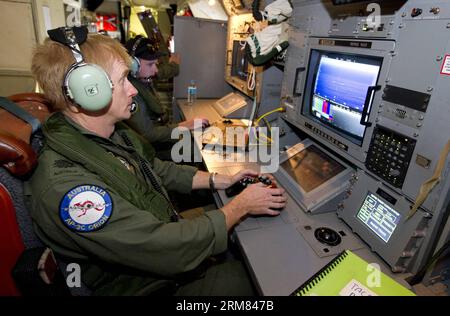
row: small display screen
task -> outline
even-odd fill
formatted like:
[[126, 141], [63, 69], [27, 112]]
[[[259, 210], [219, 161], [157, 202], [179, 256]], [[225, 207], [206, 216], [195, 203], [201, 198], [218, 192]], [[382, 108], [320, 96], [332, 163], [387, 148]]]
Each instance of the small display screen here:
[[313, 190], [345, 170], [344, 166], [332, 158], [315, 146], [311, 145], [282, 163], [281, 166], [291, 177], [294, 180], [298, 183], [305, 192], [309, 192]]
[[236, 93], [231, 93], [217, 101], [217, 104], [221, 106], [223, 109], [227, 110], [233, 108], [239, 108], [247, 104], [245, 98], [240, 95]]
[[373, 193], [369, 192], [364, 201], [363, 204], [357, 214], [357, 218], [361, 221], [371, 230], [377, 235], [385, 242], [387, 243], [391, 237], [397, 226], [400, 220], [400, 214], [375, 195]]

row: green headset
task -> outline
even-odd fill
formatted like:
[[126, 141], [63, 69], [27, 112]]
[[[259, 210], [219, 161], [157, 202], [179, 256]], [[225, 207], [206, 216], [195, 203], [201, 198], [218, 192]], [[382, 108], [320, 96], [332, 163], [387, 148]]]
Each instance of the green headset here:
[[130, 55], [132, 59], [131, 65], [130, 68], [130, 73], [133, 77], [137, 78], [138, 75], [141, 67], [140, 59], [135, 56], [136, 50], [141, 41], [146, 37], [141, 37], [140, 37], [136, 40], [131, 49]]
[[109, 76], [100, 66], [85, 62], [79, 46], [86, 41], [88, 32], [85, 26], [79, 27], [62, 27], [48, 31], [49, 38], [66, 46], [70, 49], [76, 61], [69, 69], [65, 75], [62, 88], [65, 96], [71, 101], [85, 110], [94, 112], [99, 111], [105, 108], [110, 104], [112, 97], [113, 84]]

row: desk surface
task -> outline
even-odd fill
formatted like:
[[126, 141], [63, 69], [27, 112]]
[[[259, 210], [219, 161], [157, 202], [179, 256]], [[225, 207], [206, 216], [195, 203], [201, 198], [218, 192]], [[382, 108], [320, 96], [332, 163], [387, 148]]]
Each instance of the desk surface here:
[[[206, 167], [209, 171], [222, 172], [224, 170], [217, 170], [217, 168], [232, 171], [232, 175], [242, 169], [254, 169], [259, 172], [258, 164], [249, 162], [248, 154], [244, 149], [236, 150], [229, 148], [226, 149], [220, 154], [216, 152], [207, 150], [203, 148], [200, 138], [196, 137], [196, 133], [194, 133], [194, 140], [198, 147], [201, 148], [201, 154]], [[224, 119], [217, 113], [212, 104], [219, 99], [199, 99], [192, 105], [187, 103], [187, 99], [176, 100], [183, 117], [187, 120], [201, 117], [206, 118], [212, 123], [219, 120]]]
[[213, 107], [212, 104], [219, 99], [200, 99], [196, 100], [194, 104], [188, 104], [186, 99], [177, 99], [177, 104], [180, 109], [186, 120], [195, 119], [193, 118], [199, 117], [206, 118], [212, 122], [221, 119], [221, 117]]
[[[288, 195], [288, 204], [278, 217], [249, 217], [237, 226], [234, 233], [242, 251], [256, 285], [262, 295], [289, 295], [337, 255], [333, 254], [343, 250], [346, 245], [351, 245], [353, 252], [369, 262], [378, 264], [383, 272], [394, 277], [387, 266], [338, 218], [335, 212], [312, 215], [303, 211], [299, 205]], [[346, 242], [336, 247], [329, 256], [318, 255], [317, 246], [313, 247], [311, 241], [314, 228], [322, 226], [330, 227], [338, 231], [344, 231]], [[208, 99], [206, 100], [197, 100], [194, 105], [188, 105], [185, 100], [178, 100], [178, 105], [185, 118], [204, 117], [214, 121], [221, 118], [211, 105], [216, 99]], [[202, 151], [203, 159], [208, 170], [231, 175], [245, 168], [249, 168], [259, 172], [259, 166], [255, 163], [217, 163], [213, 153]], [[217, 203], [224, 206], [229, 200], [223, 190], [219, 190], [215, 197]]]

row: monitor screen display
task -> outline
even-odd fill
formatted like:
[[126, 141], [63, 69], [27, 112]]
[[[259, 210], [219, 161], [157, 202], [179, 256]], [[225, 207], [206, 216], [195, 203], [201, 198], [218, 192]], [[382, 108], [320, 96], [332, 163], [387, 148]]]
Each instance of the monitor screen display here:
[[235, 40], [233, 43], [232, 61], [231, 70], [231, 76], [234, 76], [239, 78], [242, 80], [247, 80], [248, 74], [248, 62], [246, 56], [245, 46], [242, 46], [240, 41]]
[[287, 172], [291, 178], [295, 180], [305, 192], [309, 192], [313, 190], [345, 170], [344, 166], [329, 156], [317, 147], [313, 145], [307, 147], [281, 164], [281, 168]]
[[374, 194], [369, 192], [364, 201], [360, 209], [357, 214], [357, 218], [367, 226], [371, 230], [385, 242], [387, 243], [391, 237], [398, 224], [400, 220], [400, 214], [392, 208], [385, 202], [379, 198]]
[[333, 129], [356, 144], [361, 145], [365, 130], [365, 126], [360, 123], [369, 87], [376, 86], [382, 62], [382, 58], [326, 52], [312, 50], [310, 61], [310, 73], [308, 77], [307, 90], [309, 86], [308, 98], [305, 101], [305, 106], [310, 116], [317, 120], [328, 127]]
[[232, 92], [215, 102], [224, 110], [236, 109], [241, 107], [247, 104], [246, 100], [244, 97], [237, 93]]

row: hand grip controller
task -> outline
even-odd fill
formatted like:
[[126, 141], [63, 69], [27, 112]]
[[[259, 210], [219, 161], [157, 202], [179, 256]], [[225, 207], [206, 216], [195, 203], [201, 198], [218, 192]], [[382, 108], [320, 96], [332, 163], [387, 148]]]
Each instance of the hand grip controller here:
[[225, 190], [227, 197], [232, 197], [242, 192], [248, 185], [260, 182], [268, 186], [269, 187], [275, 188], [277, 186], [266, 176], [259, 176], [257, 177], [247, 177], [242, 179], [231, 186]]

